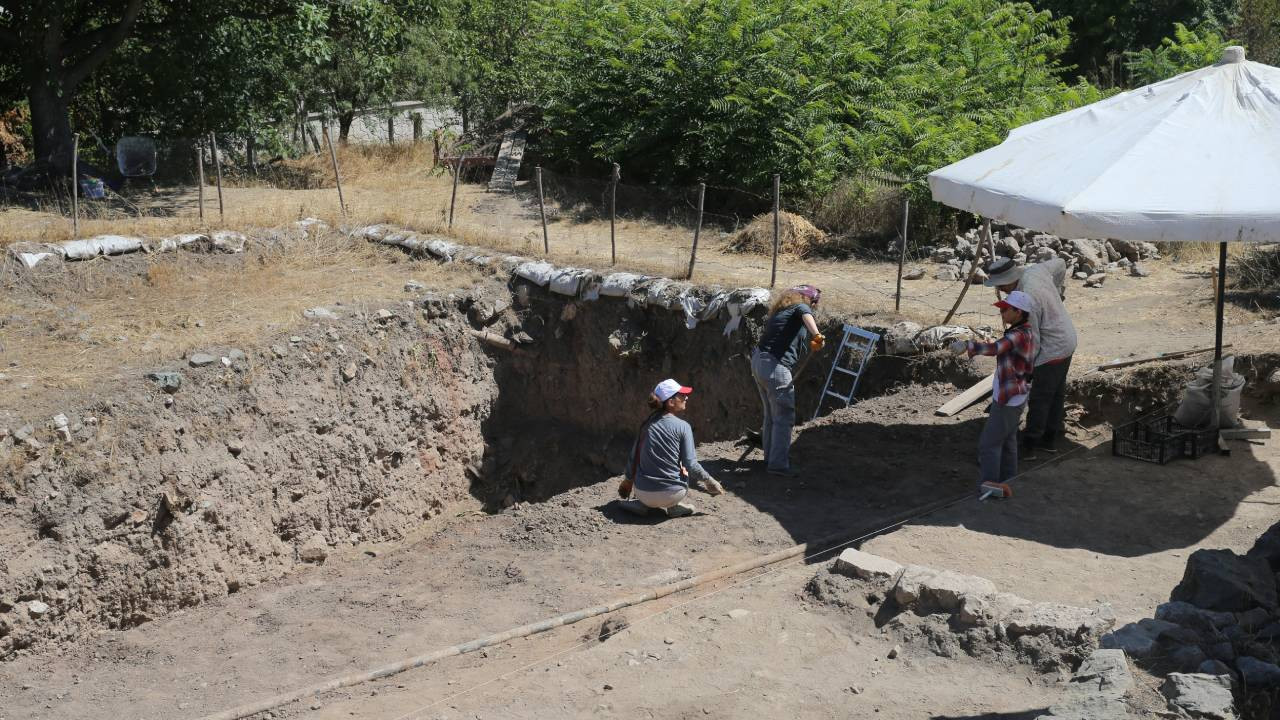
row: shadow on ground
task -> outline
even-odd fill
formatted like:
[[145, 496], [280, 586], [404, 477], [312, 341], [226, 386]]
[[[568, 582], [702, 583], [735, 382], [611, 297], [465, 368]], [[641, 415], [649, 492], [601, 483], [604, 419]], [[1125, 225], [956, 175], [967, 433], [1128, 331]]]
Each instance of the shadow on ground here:
[[802, 429], [793, 445], [792, 460], [804, 473], [795, 479], [765, 474], [758, 450], [738, 464], [738, 455], [723, 451], [704, 465], [742, 499], [776, 519], [796, 542], [814, 542], [845, 530], [869, 532], [915, 508], [967, 495], [952, 505], [912, 521], [916, 524], [961, 525], [971, 530], [1026, 540], [1060, 548], [1078, 548], [1120, 557], [1135, 557], [1167, 549], [1194, 546], [1235, 515], [1237, 506], [1260, 489], [1276, 484], [1273, 470], [1248, 443], [1234, 443], [1232, 455], [1177, 460], [1162, 466], [1111, 455], [1110, 435], [1088, 437], [1053, 456], [1022, 465], [1011, 500], [979, 504], [973, 496], [977, 481], [976, 444], [984, 420], [979, 410], [969, 410], [962, 421], [940, 424], [928, 419], [919, 424], [827, 420]]

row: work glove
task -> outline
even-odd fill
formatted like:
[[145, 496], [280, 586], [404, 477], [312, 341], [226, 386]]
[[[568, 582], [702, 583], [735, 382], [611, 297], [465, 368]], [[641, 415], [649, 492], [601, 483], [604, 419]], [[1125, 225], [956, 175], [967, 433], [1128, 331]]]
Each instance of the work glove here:
[[959, 355], [965, 353], [968, 348], [968, 342], [964, 340], [957, 340], [950, 343], [948, 348], [952, 354]]
[[714, 478], [707, 474], [702, 480], [703, 488], [707, 494], [714, 496], [722, 494], [724, 490], [723, 486]]
[[618, 494], [623, 499], [628, 499], [631, 495], [633, 487], [633, 481], [629, 478], [624, 478], [621, 482], [618, 488]]
[[816, 352], [820, 351], [825, 345], [825, 336], [819, 334], [810, 339], [809, 344], [811, 351]]

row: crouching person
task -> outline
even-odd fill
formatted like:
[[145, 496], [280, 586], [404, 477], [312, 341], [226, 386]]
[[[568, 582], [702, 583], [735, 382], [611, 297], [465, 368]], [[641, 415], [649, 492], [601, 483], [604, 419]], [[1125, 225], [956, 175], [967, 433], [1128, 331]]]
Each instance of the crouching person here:
[[638, 515], [647, 515], [651, 509], [664, 510], [669, 517], [688, 516], [696, 509], [685, 501], [689, 490], [690, 475], [700, 481], [708, 495], [719, 495], [724, 489], [696, 460], [692, 427], [677, 415], [685, 413], [692, 389], [668, 378], [657, 385], [648, 401], [653, 411], [641, 427], [619, 492], [622, 498], [635, 497], [622, 503], [623, 508]]
[[979, 442], [980, 494], [990, 493], [998, 498], [1011, 496], [1007, 482], [1017, 474], [1019, 421], [1028, 398], [1035, 354], [1035, 341], [1028, 321], [1035, 304], [1025, 292], [1015, 290], [1005, 299], [995, 303], [1007, 328], [1003, 337], [991, 344], [957, 340], [950, 348], [958, 354], [996, 356], [997, 364], [993, 385], [993, 401]]

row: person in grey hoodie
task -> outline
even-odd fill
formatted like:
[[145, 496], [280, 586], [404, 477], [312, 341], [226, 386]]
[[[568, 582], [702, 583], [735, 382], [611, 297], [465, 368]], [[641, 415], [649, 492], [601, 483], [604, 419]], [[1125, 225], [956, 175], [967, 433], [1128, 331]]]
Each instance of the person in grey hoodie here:
[[[661, 509], [670, 517], [686, 516], [695, 512], [695, 508], [684, 501], [688, 494], [691, 476], [700, 481], [708, 495], [719, 495], [724, 489], [696, 460], [692, 429], [688, 422], [677, 416], [685, 412], [692, 389], [668, 378], [657, 385], [648, 401], [654, 412], [646, 419], [633, 446], [623, 482], [619, 488], [623, 508], [638, 515], [647, 515], [651, 509]], [[636, 497], [626, 500], [633, 492]]]

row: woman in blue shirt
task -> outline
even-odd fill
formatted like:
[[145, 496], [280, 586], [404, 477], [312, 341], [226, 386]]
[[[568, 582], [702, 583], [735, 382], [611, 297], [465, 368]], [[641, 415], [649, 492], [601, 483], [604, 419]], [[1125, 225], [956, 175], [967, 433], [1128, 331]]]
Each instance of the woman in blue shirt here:
[[768, 472], [775, 475], [792, 476], [796, 474], [790, 467], [789, 452], [795, 417], [794, 370], [807, 351], [815, 352], [823, 348], [824, 338], [819, 332], [813, 316], [813, 309], [820, 301], [821, 291], [812, 285], [800, 285], [784, 292], [773, 302], [759, 343], [752, 355], [752, 370], [763, 405], [763, 422], [761, 432], [761, 443]]

